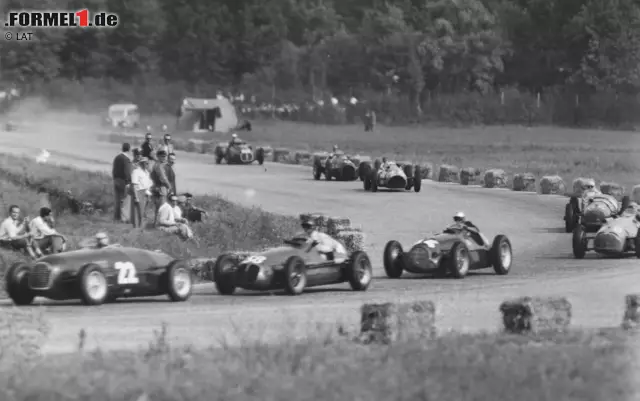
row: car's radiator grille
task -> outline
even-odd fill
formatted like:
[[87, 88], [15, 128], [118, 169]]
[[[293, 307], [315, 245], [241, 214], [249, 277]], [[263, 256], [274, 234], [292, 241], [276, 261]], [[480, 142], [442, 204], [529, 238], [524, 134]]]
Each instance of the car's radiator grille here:
[[399, 176], [394, 176], [388, 180], [387, 185], [389, 188], [396, 189], [402, 189], [406, 187], [407, 183], [405, 179], [403, 177]]
[[600, 233], [595, 237], [594, 242], [594, 248], [599, 250], [603, 250], [615, 252], [622, 252], [624, 247], [625, 241], [617, 235], [613, 233]]
[[238, 281], [247, 284], [253, 284], [256, 280], [260, 270], [259, 266], [251, 264], [251, 265], [244, 264], [238, 267], [237, 276]]
[[252, 161], [253, 159], [253, 155], [252, 153], [248, 153], [242, 152], [240, 155], [242, 161]]
[[29, 286], [34, 289], [45, 289], [49, 288], [50, 282], [49, 284], [50, 278], [51, 270], [49, 265], [45, 263], [36, 263], [34, 267], [31, 271], [29, 277]]
[[409, 251], [408, 258], [411, 264], [417, 267], [426, 268], [430, 261], [430, 251], [426, 246], [422, 245], [416, 245]]

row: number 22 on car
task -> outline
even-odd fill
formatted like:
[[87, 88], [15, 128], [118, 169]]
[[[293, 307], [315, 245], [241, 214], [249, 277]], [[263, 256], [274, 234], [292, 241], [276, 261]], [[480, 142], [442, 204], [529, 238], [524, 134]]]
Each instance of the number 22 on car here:
[[117, 282], [121, 285], [134, 284], [139, 284], [139, 279], [137, 275], [136, 269], [133, 263], [129, 262], [115, 262], [114, 267], [118, 272]]

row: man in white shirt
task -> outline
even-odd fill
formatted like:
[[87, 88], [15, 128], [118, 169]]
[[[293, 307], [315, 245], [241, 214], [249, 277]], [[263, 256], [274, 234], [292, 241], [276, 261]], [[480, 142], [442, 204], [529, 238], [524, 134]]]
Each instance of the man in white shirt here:
[[190, 228], [186, 223], [186, 219], [183, 219], [180, 210], [177, 214], [175, 210], [179, 210], [178, 203], [178, 196], [172, 193], [169, 198], [169, 202], [164, 202], [160, 207], [158, 211], [157, 221], [156, 225], [160, 230], [180, 236], [184, 240], [193, 238], [193, 233]]
[[66, 241], [65, 237], [54, 229], [54, 221], [51, 209], [47, 207], [42, 207], [40, 210], [39, 216], [31, 220], [29, 225], [31, 234], [32, 234], [36, 253], [40, 253], [43, 251], [47, 253], [59, 253], [64, 251], [66, 247]]
[[131, 220], [134, 228], [139, 227], [143, 227], [143, 223], [147, 216], [147, 207], [151, 194], [151, 189], [153, 185], [148, 167], [149, 158], [145, 157], [141, 157], [132, 172], [131, 179], [132, 183], [131, 190], [131, 195], [132, 199], [131, 206]]
[[302, 221], [301, 226], [309, 238], [307, 242], [310, 244], [309, 251], [313, 249], [320, 253], [328, 260], [338, 263], [342, 263], [347, 259], [348, 255], [347, 251], [341, 243], [327, 234], [318, 231], [314, 222], [310, 219], [306, 219]]
[[31, 234], [28, 231], [28, 218], [26, 217], [22, 220], [20, 220], [20, 208], [16, 205], [11, 205], [9, 209], [9, 217], [4, 220], [0, 225], [0, 245], [7, 248], [18, 251], [26, 251], [32, 258], [36, 259], [37, 257], [33, 247]]

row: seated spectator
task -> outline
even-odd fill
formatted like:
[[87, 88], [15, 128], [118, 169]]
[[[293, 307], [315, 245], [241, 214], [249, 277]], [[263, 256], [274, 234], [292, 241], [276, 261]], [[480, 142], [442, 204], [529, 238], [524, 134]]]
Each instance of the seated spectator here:
[[0, 225], [0, 246], [17, 251], [28, 253], [32, 258], [37, 259], [36, 253], [33, 247], [31, 232], [29, 234], [28, 217], [20, 220], [20, 208], [16, 205], [11, 205], [9, 209], [9, 215]]
[[39, 212], [39, 216], [31, 220], [29, 225], [33, 240], [34, 249], [37, 254], [46, 253], [58, 253], [63, 252], [66, 248], [66, 238], [61, 234], [56, 231], [54, 227], [55, 223], [53, 217], [51, 209], [47, 207], [42, 207]]
[[182, 218], [181, 212], [176, 213], [176, 210], [180, 210], [177, 204], [178, 202], [178, 198], [175, 194], [171, 194], [168, 202], [166, 201], [161, 205], [158, 211], [157, 226], [160, 230], [180, 236], [184, 240], [193, 238], [193, 234], [190, 228], [186, 223], [186, 219]]
[[184, 200], [181, 205], [182, 209], [182, 215], [190, 222], [202, 222], [205, 217], [206, 217], [207, 213], [202, 209], [194, 206], [192, 202], [193, 200], [193, 195], [189, 193], [185, 193], [181, 196], [185, 199]]

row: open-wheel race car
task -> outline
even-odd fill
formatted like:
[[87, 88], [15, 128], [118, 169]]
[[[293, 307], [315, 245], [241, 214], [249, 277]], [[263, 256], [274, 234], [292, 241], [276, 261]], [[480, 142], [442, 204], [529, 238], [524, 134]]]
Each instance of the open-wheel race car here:
[[214, 151], [216, 164], [221, 164], [222, 160], [225, 160], [227, 164], [250, 164], [257, 160], [259, 165], [263, 165], [265, 156], [264, 148], [260, 147], [255, 149], [250, 145], [243, 141], [240, 141], [230, 146], [228, 142], [222, 142], [217, 145]]
[[640, 206], [635, 203], [630, 203], [621, 214], [607, 218], [607, 221], [594, 233], [590, 231], [583, 225], [578, 225], [573, 229], [572, 246], [573, 254], [576, 259], [583, 259], [588, 251], [594, 251], [598, 254], [605, 256], [621, 257], [629, 253], [633, 253], [640, 258], [640, 237], [638, 236], [640, 228], [639, 214], [640, 212]]
[[579, 225], [583, 226], [584, 231], [591, 233], [597, 232], [605, 223], [608, 218], [616, 216], [622, 213], [630, 204], [630, 196], [623, 196], [620, 202], [615, 196], [601, 193], [598, 191], [587, 191], [581, 196], [572, 196], [566, 205], [564, 218], [565, 224], [565, 231], [570, 234]]
[[366, 253], [362, 251], [352, 252], [345, 261], [327, 260], [324, 255], [314, 249], [307, 242], [307, 237], [298, 236], [285, 241], [284, 245], [260, 252], [242, 255], [231, 254], [227, 253], [218, 257], [213, 268], [213, 280], [219, 293], [223, 295], [232, 295], [238, 288], [257, 291], [273, 291], [282, 290], [291, 295], [299, 295], [307, 288], [348, 282], [354, 291], [366, 291], [372, 281], [372, 268], [370, 260]]
[[315, 154], [313, 157], [313, 169], [312, 173], [315, 180], [320, 180], [323, 174], [325, 178], [328, 182], [333, 178], [338, 181], [352, 181], [359, 178], [363, 181], [364, 177], [361, 170], [361, 163], [353, 159], [349, 156], [345, 154], [337, 154], [332, 156], [321, 154]]
[[377, 192], [379, 188], [385, 188], [393, 190], [409, 190], [413, 189], [416, 193], [421, 191], [422, 177], [420, 166], [407, 163], [388, 162], [384, 165], [378, 160], [376, 160], [373, 167], [368, 169], [369, 171], [363, 173], [365, 177], [363, 183], [365, 191]]
[[464, 278], [469, 271], [493, 267], [497, 275], [505, 275], [509, 273], [513, 261], [511, 243], [505, 235], [497, 235], [491, 244], [485, 243], [484, 239], [476, 233], [471, 232], [461, 225], [452, 225], [440, 233], [419, 241], [412, 246], [408, 252], [404, 252], [402, 245], [394, 240], [388, 242], [385, 247], [383, 255], [384, 270], [389, 278], [399, 278], [404, 271], [420, 274], [432, 274], [442, 277], [450, 275], [456, 278]]
[[86, 305], [98, 305], [122, 298], [168, 295], [172, 302], [186, 301], [192, 294], [192, 273], [184, 261], [176, 260], [165, 253], [127, 247], [110, 246], [99, 249], [83, 249], [45, 256], [36, 260], [33, 265], [20, 262], [13, 264], [5, 274], [6, 292], [16, 305], [30, 305], [36, 297], [44, 297], [57, 301], [79, 299]]

